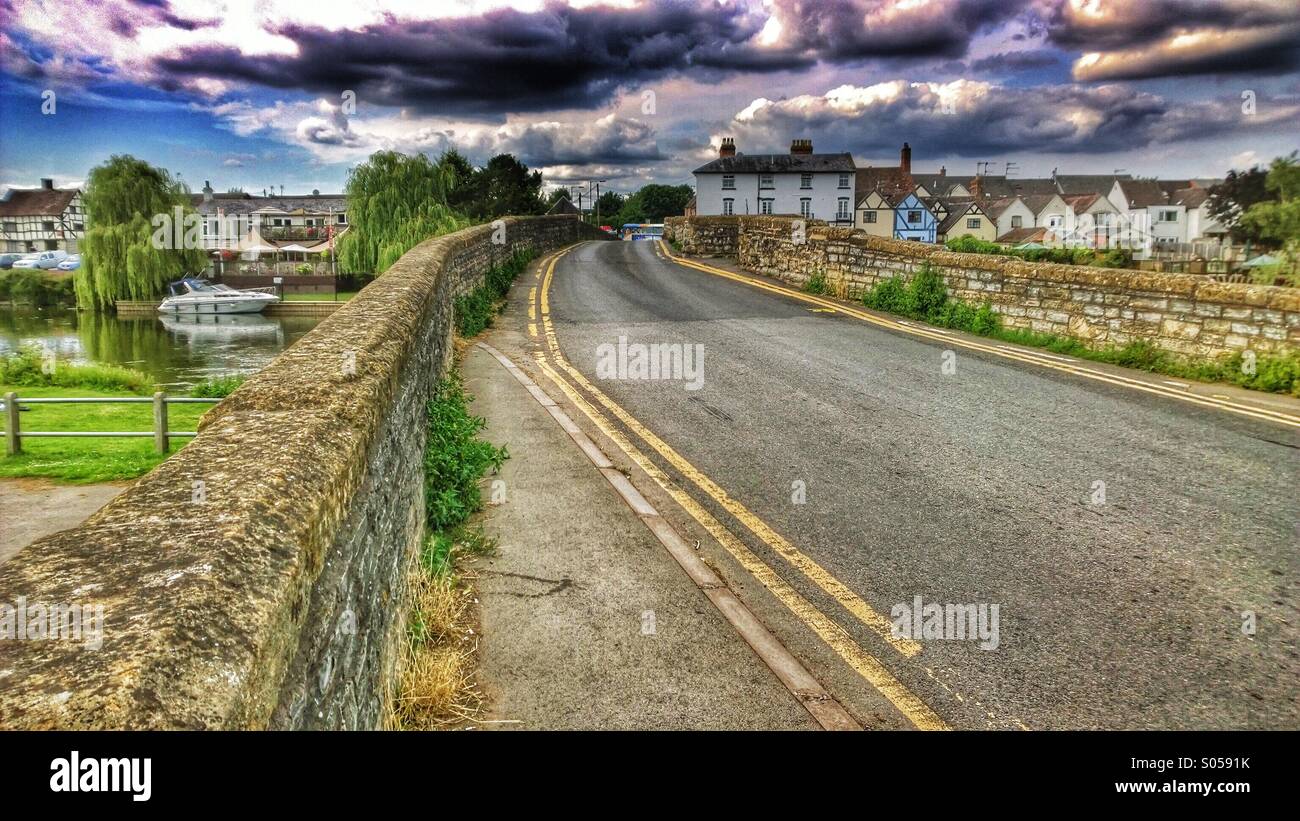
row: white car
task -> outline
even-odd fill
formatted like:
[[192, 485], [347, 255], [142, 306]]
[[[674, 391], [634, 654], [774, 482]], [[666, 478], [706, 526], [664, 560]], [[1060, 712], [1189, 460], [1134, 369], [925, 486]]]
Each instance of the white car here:
[[14, 263], [14, 268], [36, 268], [48, 270], [56, 267], [69, 256], [66, 251], [58, 250], [50, 250], [28, 255]]
[[79, 269], [81, 260], [79, 254], [75, 254], [67, 257], [58, 263], [56, 267], [61, 271], [73, 271]]

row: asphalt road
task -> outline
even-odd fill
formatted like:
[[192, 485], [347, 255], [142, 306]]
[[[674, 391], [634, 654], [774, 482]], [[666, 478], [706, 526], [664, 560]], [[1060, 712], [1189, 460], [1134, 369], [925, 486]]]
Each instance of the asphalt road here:
[[[651, 457], [783, 579], [845, 630], [902, 684], [954, 728], [1300, 728], [1297, 590], [1297, 434], [1288, 428], [965, 350], [945, 359], [945, 347], [672, 263], [646, 241], [583, 244], [559, 260], [550, 290], [550, 316], [562, 354], [587, 379], [781, 535], [888, 619], [898, 603], [998, 605], [997, 649], [960, 639], [924, 639], [921, 653], [909, 658], [856, 619], [664, 459]], [[872, 687], [724, 553], [708, 556], [756, 612], [866, 726], [909, 726]], [[623, 337], [634, 343], [672, 343], [703, 347], [702, 385], [689, 391], [684, 379], [601, 378], [597, 358]], [[1246, 611], [1254, 613], [1255, 635], [1243, 633]]]

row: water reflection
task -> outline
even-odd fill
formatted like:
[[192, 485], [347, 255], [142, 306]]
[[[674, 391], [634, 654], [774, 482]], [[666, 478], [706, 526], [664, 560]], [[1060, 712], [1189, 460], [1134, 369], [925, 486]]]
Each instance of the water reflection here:
[[255, 373], [319, 322], [319, 317], [268, 317], [260, 315], [231, 315], [216, 317], [121, 317], [64, 310], [37, 310], [21, 308], [0, 308], [0, 354], [28, 343], [52, 347], [60, 359], [122, 365], [149, 373], [160, 385], [187, 387], [208, 377]]

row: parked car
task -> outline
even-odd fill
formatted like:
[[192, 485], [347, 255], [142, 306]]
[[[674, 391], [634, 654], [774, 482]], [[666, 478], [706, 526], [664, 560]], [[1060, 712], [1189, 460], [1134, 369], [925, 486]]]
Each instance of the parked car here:
[[61, 271], [72, 271], [77, 270], [80, 266], [80, 254], [75, 254], [69, 256], [57, 264], [57, 269]]
[[66, 251], [58, 250], [49, 250], [27, 255], [13, 264], [15, 268], [36, 268], [48, 270], [56, 267], [69, 256]]
[[0, 255], [0, 269], [10, 269], [17, 260], [21, 259], [25, 255], [22, 253], [5, 253]]

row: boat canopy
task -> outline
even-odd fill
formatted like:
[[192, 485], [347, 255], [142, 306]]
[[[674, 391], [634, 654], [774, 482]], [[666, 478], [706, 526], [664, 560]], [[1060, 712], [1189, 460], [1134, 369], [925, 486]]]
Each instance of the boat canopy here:
[[188, 293], [213, 289], [211, 285], [203, 280], [193, 277], [187, 277], [180, 280], [170, 283], [168, 287], [169, 295], [174, 296], [180, 296]]

